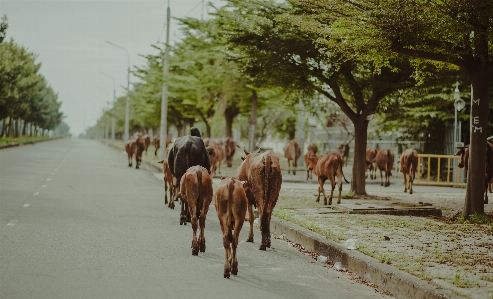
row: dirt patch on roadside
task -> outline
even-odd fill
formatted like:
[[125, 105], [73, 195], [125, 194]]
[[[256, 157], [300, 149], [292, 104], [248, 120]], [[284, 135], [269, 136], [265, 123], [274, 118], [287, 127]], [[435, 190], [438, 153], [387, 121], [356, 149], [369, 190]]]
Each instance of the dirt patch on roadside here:
[[425, 217], [397, 216], [374, 214], [356, 214], [340, 213], [337, 208], [331, 209], [319, 204], [310, 204], [308, 208], [297, 207], [292, 209], [288, 207], [290, 200], [298, 200], [307, 196], [306, 190], [284, 192], [281, 189], [280, 208], [275, 210], [275, 216], [291, 221], [342, 244], [349, 239], [356, 239], [357, 250], [380, 261], [412, 274], [452, 293], [465, 298], [493, 298], [493, 222], [493, 204], [485, 205], [485, 211], [491, 218], [478, 219], [482, 224], [473, 224], [462, 220], [460, 214], [464, 201], [463, 194], [446, 193], [416, 194], [410, 195], [405, 193], [393, 194], [385, 193], [351, 199], [343, 199], [343, 203], [368, 203], [382, 205], [414, 206], [421, 202], [429, 203], [443, 212], [444, 217]]

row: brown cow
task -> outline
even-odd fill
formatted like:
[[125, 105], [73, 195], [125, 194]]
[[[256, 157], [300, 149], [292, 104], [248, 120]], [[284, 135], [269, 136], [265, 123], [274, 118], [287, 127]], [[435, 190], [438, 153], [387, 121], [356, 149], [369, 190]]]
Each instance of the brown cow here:
[[291, 162], [293, 165], [293, 174], [296, 175], [297, 162], [298, 160], [301, 156], [301, 149], [297, 141], [293, 140], [286, 146], [284, 156], [288, 161], [288, 175], [291, 171]]
[[[165, 195], [165, 203], [166, 205], [167, 203], [169, 208], [174, 209], [175, 206], [174, 201], [177, 200], [178, 196], [177, 180], [176, 179], [171, 172], [168, 166], [167, 158], [158, 162], [159, 163], [163, 164], [164, 184], [165, 192], [164, 197]], [[169, 187], [169, 193], [170, 199], [169, 204], [168, 204], [167, 193]], [[172, 145], [170, 144], [167, 148], [166, 152], [166, 156], [167, 154]]]
[[231, 273], [236, 276], [238, 272], [238, 263], [236, 253], [238, 242], [240, 232], [244, 222], [247, 210], [248, 200], [243, 186], [246, 182], [237, 179], [232, 177], [223, 178], [219, 183], [214, 196], [214, 203], [217, 213], [223, 235], [223, 246], [225, 250], [224, 278], [229, 278]]
[[[488, 188], [489, 184], [493, 179], [493, 146], [487, 142], [486, 147], [486, 154], [485, 177], [485, 185], [484, 200], [484, 204], [488, 204]], [[459, 161], [458, 168], [464, 168], [465, 172], [465, 176], [467, 179], [468, 169], [469, 155], [469, 151], [468, 146], [464, 147], [457, 147], [459, 149], [455, 155], [460, 156]]]
[[[392, 175], [391, 171], [393, 166], [394, 159], [394, 155], [392, 151], [389, 149], [382, 149], [377, 153], [376, 158], [376, 165], [380, 171], [381, 181], [381, 186], [385, 186], [386, 187], [390, 186], [390, 176]], [[384, 172], [385, 176], [385, 184], [383, 179], [382, 172]]]
[[136, 149], [135, 153], [136, 165], [136, 169], [139, 169], [140, 165], [142, 161], [142, 154], [145, 148], [145, 142], [141, 134], [139, 134], [136, 136], [135, 143], [135, 149]]
[[134, 140], [128, 140], [125, 144], [125, 150], [127, 154], [128, 158], [128, 166], [131, 167], [132, 167], [133, 154], [134, 155], [136, 151], [136, 145]]
[[310, 149], [313, 153], [314, 154], [316, 155], [318, 151], [318, 148], [316, 144], [314, 143], [312, 143], [308, 145], [308, 151], [310, 151]]
[[344, 143], [340, 143], [338, 147], [339, 154], [340, 154], [344, 162], [344, 165], [347, 166], [347, 162], [349, 158], [349, 153], [350, 147], [349, 149], [349, 144]]
[[[206, 242], [204, 234], [206, 216], [213, 196], [212, 180], [207, 169], [201, 166], [197, 165], [189, 168], [182, 177], [180, 185], [180, 190], [182, 198], [188, 205], [188, 211], [190, 215], [193, 233], [192, 244], [192, 255], [198, 255], [198, 252], [205, 252], [206, 246]], [[200, 233], [197, 241], [197, 231], [198, 225], [200, 228]]]
[[260, 250], [266, 250], [266, 247], [271, 247], [270, 232], [270, 221], [272, 212], [278, 199], [282, 181], [282, 175], [278, 157], [271, 151], [260, 153], [250, 153], [245, 150], [246, 157], [242, 158], [243, 161], [238, 170], [237, 179], [248, 182], [244, 186], [249, 203], [248, 207], [250, 226], [249, 236], [246, 242], [253, 242], [253, 224], [254, 218], [252, 205], [256, 206], [259, 212], [260, 224], [262, 235]]
[[[370, 175], [370, 179], [376, 179], [376, 168], [375, 161], [378, 150], [377, 148], [371, 148], [366, 150], [366, 171], [367, 169]], [[368, 174], [365, 176], [368, 177]]]
[[309, 158], [314, 155], [316, 155], [317, 154], [310, 149], [308, 149], [304, 156], [304, 161], [306, 166], [307, 176], [307, 180], [310, 179], [312, 179], [312, 172], [313, 172], [309, 167]]
[[220, 170], [222, 161], [223, 161], [226, 155], [226, 151], [222, 140], [215, 140], [214, 143], [215, 148], [217, 156], [217, 161], [215, 167], [215, 171], [216, 169], [219, 174], [222, 172]]
[[409, 189], [409, 194], [413, 194], [413, 181], [415, 178], [415, 173], [417, 168], [418, 160], [418, 154], [416, 150], [412, 149], [406, 149], [402, 154], [400, 158], [400, 170], [403, 174], [404, 178], [404, 193]]
[[319, 185], [318, 192], [318, 196], [316, 202], [320, 202], [320, 194], [323, 194], [324, 198], [324, 205], [327, 205], [327, 198], [323, 187], [326, 180], [328, 179], [331, 183], [331, 191], [328, 204], [331, 205], [332, 203], [333, 193], [336, 184], [335, 177], [337, 177], [339, 190], [338, 199], [337, 204], [340, 204], [341, 200], [342, 184], [342, 177], [348, 183], [349, 183], [345, 177], [342, 170], [343, 164], [343, 159], [339, 153], [329, 153], [331, 154], [318, 156], [313, 155], [308, 158], [309, 163], [308, 166], [318, 178]]
[[150, 139], [149, 135], [145, 134], [143, 137], [144, 141], [145, 149], [144, 149], [146, 153], [147, 156], [148, 153], [148, 147], [149, 147], [151, 143], [151, 139]]
[[208, 146], [207, 144], [206, 149], [208, 153], [211, 167], [210, 168], [211, 172], [211, 176], [214, 177], [217, 167], [217, 162], [219, 158], [219, 153], [215, 143], [213, 141], [209, 140], [207, 140]]
[[[157, 152], [160, 147], [160, 135], [155, 135], [152, 142], [155, 148], [155, 158], [157, 158]], [[168, 146], [171, 142], [169, 135], [167, 135], [166, 140], [166, 145], [164, 146], [168, 147]]]
[[225, 151], [227, 167], [232, 167], [233, 161], [233, 157], [235, 153], [237, 145], [235, 141], [231, 137], [227, 137], [224, 142]]

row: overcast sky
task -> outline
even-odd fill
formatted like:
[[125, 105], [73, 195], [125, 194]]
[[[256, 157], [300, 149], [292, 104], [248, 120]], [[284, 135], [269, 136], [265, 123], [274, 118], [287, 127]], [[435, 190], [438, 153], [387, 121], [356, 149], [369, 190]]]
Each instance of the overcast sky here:
[[[109, 41], [122, 47], [128, 51], [131, 65], [143, 66], [145, 62], [139, 54], [154, 54], [158, 52], [150, 45], [165, 41], [166, 31], [162, 29], [165, 24], [168, 1], [126, 0], [0, 0], [0, 15], [6, 15], [8, 19], [7, 39], [13, 38], [17, 43], [26, 47], [38, 56], [37, 62], [42, 64], [40, 71], [58, 95], [58, 99], [62, 104], [61, 109], [66, 117], [64, 121], [70, 126], [71, 133], [77, 136], [87, 128], [95, 124], [107, 102], [112, 100], [114, 78], [117, 97], [123, 95], [127, 82], [126, 72], [128, 64], [128, 60], [126, 52], [105, 42]], [[202, 0], [170, 0], [171, 17], [189, 17], [202, 18]], [[170, 37], [172, 41], [180, 38], [177, 22], [172, 19], [170, 29]], [[218, 7], [224, 4], [221, 0], [205, 0], [205, 4], [211, 2]], [[208, 5], [204, 5], [204, 17], [207, 18]], [[131, 75], [130, 82], [135, 79]]]

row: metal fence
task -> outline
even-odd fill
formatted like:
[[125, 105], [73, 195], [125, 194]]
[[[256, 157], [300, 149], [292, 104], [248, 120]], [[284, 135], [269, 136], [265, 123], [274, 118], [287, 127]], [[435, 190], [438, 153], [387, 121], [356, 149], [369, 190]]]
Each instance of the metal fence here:
[[[459, 158], [458, 156], [450, 155], [420, 154], [418, 156], [417, 177], [413, 184], [418, 185], [444, 186], [459, 187], [465, 187], [463, 170], [457, 167]], [[455, 181], [454, 178], [454, 168], [455, 170]]]

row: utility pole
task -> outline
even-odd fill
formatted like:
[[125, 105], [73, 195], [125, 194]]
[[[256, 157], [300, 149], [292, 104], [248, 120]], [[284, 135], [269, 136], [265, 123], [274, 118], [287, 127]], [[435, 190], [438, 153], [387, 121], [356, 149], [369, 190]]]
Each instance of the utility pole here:
[[162, 87], [162, 94], [161, 113], [160, 136], [160, 158], [165, 159], [166, 148], [167, 130], [167, 121], [168, 99], [168, 87], [166, 82], [169, 70], [168, 60], [169, 58], [169, 44], [170, 22], [170, 13], [169, 0], [168, 0], [166, 34], [166, 39], [164, 55], [163, 76], [164, 74], [165, 81]]

